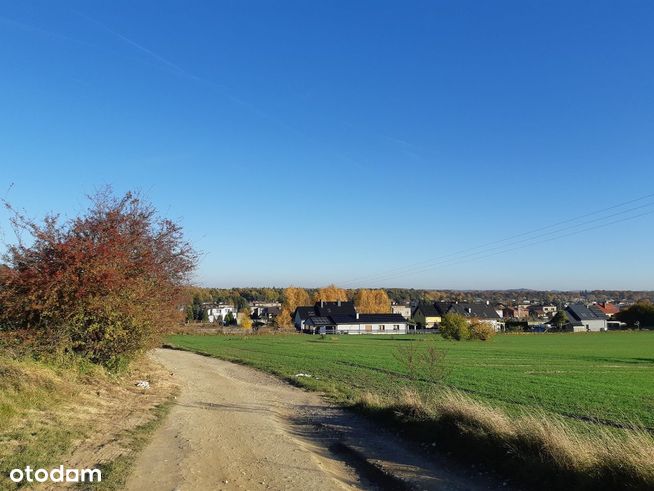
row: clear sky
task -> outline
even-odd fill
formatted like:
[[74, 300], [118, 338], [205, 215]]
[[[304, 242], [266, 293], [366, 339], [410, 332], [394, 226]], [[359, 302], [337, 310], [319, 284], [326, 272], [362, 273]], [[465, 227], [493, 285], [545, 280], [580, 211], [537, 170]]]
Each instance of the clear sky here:
[[[391, 286], [425, 288], [654, 289], [654, 196], [623, 204], [654, 192], [654, 3], [650, 1], [318, 1], [41, 1], [0, 1], [0, 195], [36, 217], [53, 210], [72, 215], [84, 207], [84, 195], [110, 183], [117, 192], [139, 189], [166, 215], [179, 220], [203, 256], [196, 281], [207, 286], [318, 286], [333, 282], [347, 286]], [[0, 226], [10, 240], [4, 210]]]

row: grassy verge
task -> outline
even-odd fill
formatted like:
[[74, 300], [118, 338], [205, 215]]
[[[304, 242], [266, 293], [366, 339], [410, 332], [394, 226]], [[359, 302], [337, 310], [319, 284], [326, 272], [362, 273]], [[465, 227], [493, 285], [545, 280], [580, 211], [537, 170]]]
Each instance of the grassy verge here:
[[[501, 336], [492, 343], [446, 343], [436, 337], [423, 338], [407, 336], [394, 338], [335, 337], [323, 339], [313, 336], [273, 337], [175, 336], [168, 339], [176, 346], [259, 368], [306, 388], [322, 392], [336, 402], [363, 412], [425, 444], [425, 448], [446, 449], [473, 463], [485, 462], [491, 467], [542, 489], [654, 489], [654, 441], [652, 434], [654, 367], [651, 350], [654, 337], [648, 333], [636, 334], [606, 335]], [[411, 373], [395, 355], [415, 343], [419, 358], [428, 342], [448, 351], [442, 362], [448, 367], [443, 376], [434, 378], [424, 369]], [[313, 375], [297, 377], [298, 373]]]
[[[17, 359], [0, 355], [0, 472], [0, 489], [15, 489], [21, 487], [8, 478], [9, 472], [14, 468], [23, 469], [27, 466], [47, 469], [61, 465], [72, 468], [100, 468], [104, 471], [101, 489], [119, 489], [127, 475], [134, 452], [142, 448], [148, 436], [166, 413], [174, 391], [173, 385], [168, 383], [164, 371], [144, 360], [128, 372], [120, 375], [113, 375], [98, 367], [82, 360], [73, 358], [50, 363], [38, 362], [28, 358]], [[133, 386], [134, 380], [142, 378], [156, 381], [152, 390], [146, 392]]]
[[475, 400], [460, 392], [446, 389], [429, 397], [409, 390], [394, 398], [385, 398], [373, 393], [364, 393], [352, 407], [382, 423], [390, 422], [407, 436], [424, 444], [426, 448], [444, 449], [467, 461], [484, 464], [533, 487], [544, 489], [614, 490], [618, 489], [649, 490], [654, 489], [654, 438], [650, 432], [638, 428], [628, 429], [588, 429], [542, 411], [526, 414], [508, 416], [506, 412]]
[[77, 396], [84, 386], [83, 379], [90, 375], [82, 373], [79, 369], [68, 367], [53, 367], [30, 360], [19, 361], [0, 357], [0, 419], [3, 423], [0, 432], [0, 487], [7, 488], [14, 485], [7, 477], [10, 470], [38, 463], [42, 466], [48, 466], [60, 463], [59, 460], [71, 446], [74, 439], [80, 435], [80, 431], [66, 424], [56, 409], [64, 404], [66, 400]]

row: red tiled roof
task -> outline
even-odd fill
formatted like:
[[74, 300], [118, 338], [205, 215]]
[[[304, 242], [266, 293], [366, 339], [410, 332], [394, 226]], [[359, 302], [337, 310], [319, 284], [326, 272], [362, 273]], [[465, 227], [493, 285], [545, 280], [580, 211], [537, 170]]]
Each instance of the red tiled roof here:
[[615, 305], [611, 303], [597, 303], [597, 307], [603, 312], [606, 314], [615, 314], [621, 311], [620, 310], [616, 305]]

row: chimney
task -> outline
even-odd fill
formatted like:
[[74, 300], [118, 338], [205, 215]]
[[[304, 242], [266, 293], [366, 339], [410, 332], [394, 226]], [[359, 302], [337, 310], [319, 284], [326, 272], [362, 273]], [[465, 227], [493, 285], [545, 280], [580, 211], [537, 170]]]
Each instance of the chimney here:
[[356, 319], [359, 320], [359, 314], [360, 313], [356, 312]]
[[324, 301], [322, 300], [320, 300], [320, 306], [323, 307], [324, 307]]
[[341, 302], [342, 301], [338, 300], [337, 304], [340, 308], [341, 304]]

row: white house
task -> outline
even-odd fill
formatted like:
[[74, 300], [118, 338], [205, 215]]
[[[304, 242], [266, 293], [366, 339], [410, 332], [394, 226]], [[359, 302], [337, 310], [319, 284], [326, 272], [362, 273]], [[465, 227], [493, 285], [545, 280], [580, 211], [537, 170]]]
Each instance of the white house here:
[[592, 310], [583, 304], [571, 304], [566, 307], [565, 313], [569, 321], [566, 327], [574, 332], [592, 332], [607, 331], [608, 328], [606, 316], [599, 310]]
[[203, 308], [204, 308], [207, 314], [207, 318], [209, 322], [223, 322], [228, 314], [231, 313], [235, 320], [237, 317], [237, 311], [234, 305], [226, 304], [211, 304], [203, 304]]
[[392, 313], [402, 315], [408, 321], [411, 317], [412, 311], [410, 306], [408, 305], [392, 305], [391, 307]]
[[386, 334], [407, 334], [407, 321], [401, 314], [360, 314], [356, 313], [355, 315], [339, 314], [334, 314], [330, 316], [321, 316], [317, 315], [307, 318], [304, 322], [304, 332], [319, 334], [329, 333], [340, 334], [377, 334], [381, 335]]

